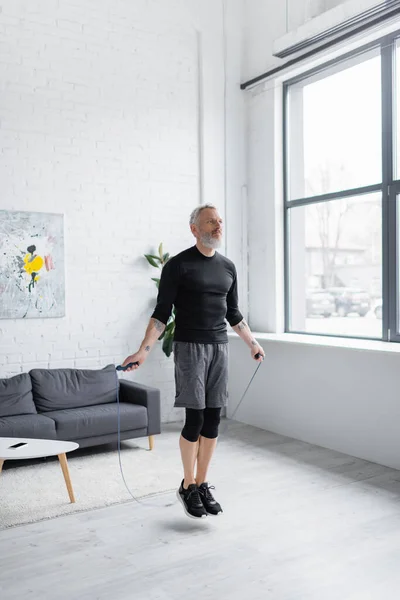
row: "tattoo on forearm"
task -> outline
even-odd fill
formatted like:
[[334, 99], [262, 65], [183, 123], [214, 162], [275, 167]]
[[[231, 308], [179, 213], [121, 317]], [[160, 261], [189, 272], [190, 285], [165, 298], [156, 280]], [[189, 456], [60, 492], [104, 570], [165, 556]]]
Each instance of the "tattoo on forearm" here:
[[150, 346], [146, 346], [145, 349], [146, 352], [150, 352]]
[[254, 340], [252, 340], [251, 343], [253, 346], [257, 346], [258, 345], [256, 341]]
[[240, 331], [246, 328], [247, 326], [247, 324], [245, 320], [243, 320], [238, 324], [238, 328]]
[[163, 332], [164, 324], [159, 321], [160, 320], [154, 319], [153, 318], [154, 326], [161, 334], [162, 330]]

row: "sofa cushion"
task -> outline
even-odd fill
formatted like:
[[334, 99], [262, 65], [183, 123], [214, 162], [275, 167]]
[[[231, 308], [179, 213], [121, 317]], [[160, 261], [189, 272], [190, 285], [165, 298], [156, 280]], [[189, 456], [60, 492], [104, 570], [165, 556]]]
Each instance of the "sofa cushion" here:
[[114, 365], [110, 365], [100, 370], [58, 369], [34, 369], [30, 371], [33, 391], [33, 399], [38, 412], [43, 412], [61, 410], [109, 403], [116, 400], [116, 387], [118, 381]]
[[[55, 421], [57, 434], [58, 439], [67, 440], [77, 440], [91, 437], [117, 433], [118, 422], [117, 417], [117, 402], [108, 404], [104, 404], [96, 406], [76, 408], [65, 410], [47, 412], [45, 415]], [[127, 431], [144, 428], [147, 428], [148, 423], [147, 418], [147, 411], [146, 407], [125, 403], [120, 403], [120, 413], [121, 431]]]
[[16, 437], [40, 439], [56, 439], [56, 430], [54, 421], [42, 415], [35, 414], [29, 415], [23, 415], [9, 416], [0, 418], [0, 437]]
[[36, 414], [37, 412], [33, 401], [31, 380], [28, 374], [26, 373], [5, 379], [0, 379], [0, 417], [4, 417], [13, 415], [32, 414]]

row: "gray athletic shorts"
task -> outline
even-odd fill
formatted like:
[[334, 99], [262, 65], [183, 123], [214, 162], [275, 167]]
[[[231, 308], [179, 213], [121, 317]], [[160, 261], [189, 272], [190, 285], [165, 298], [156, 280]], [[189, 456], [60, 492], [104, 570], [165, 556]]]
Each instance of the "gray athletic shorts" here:
[[175, 369], [175, 375], [176, 393], [174, 406], [194, 409], [215, 408], [221, 408], [226, 406], [228, 398], [228, 343], [210, 344], [183, 342], [174, 342], [173, 346]]

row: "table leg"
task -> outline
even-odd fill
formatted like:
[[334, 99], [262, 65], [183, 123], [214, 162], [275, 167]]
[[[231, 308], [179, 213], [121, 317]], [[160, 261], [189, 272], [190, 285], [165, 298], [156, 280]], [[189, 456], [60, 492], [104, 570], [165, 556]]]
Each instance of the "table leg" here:
[[0, 459], [0, 474], [1, 474], [4, 462], [4, 460]]
[[69, 496], [71, 503], [75, 503], [75, 499], [71, 481], [67, 462], [67, 458], [65, 453], [61, 454], [59, 454], [58, 457], [61, 467], [67, 488]]

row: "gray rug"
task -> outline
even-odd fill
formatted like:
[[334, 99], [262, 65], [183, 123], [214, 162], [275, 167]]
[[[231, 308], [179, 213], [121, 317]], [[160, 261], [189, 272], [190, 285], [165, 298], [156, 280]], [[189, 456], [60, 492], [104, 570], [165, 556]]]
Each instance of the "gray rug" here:
[[[125, 487], [121, 476], [116, 446], [104, 446], [102, 447], [79, 450], [68, 454], [69, 469], [76, 500], [75, 504], [70, 503], [62, 473], [57, 457], [14, 463], [6, 461], [0, 479], [0, 529], [111, 505], [131, 501], [131, 497]], [[182, 473], [178, 443], [181, 424], [169, 424], [161, 435], [155, 437], [155, 446], [153, 451], [148, 451], [148, 438], [122, 442], [121, 459], [126, 482], [135, 497], [141, 497], [169, 491], [176, 488], [181, 481]]]

